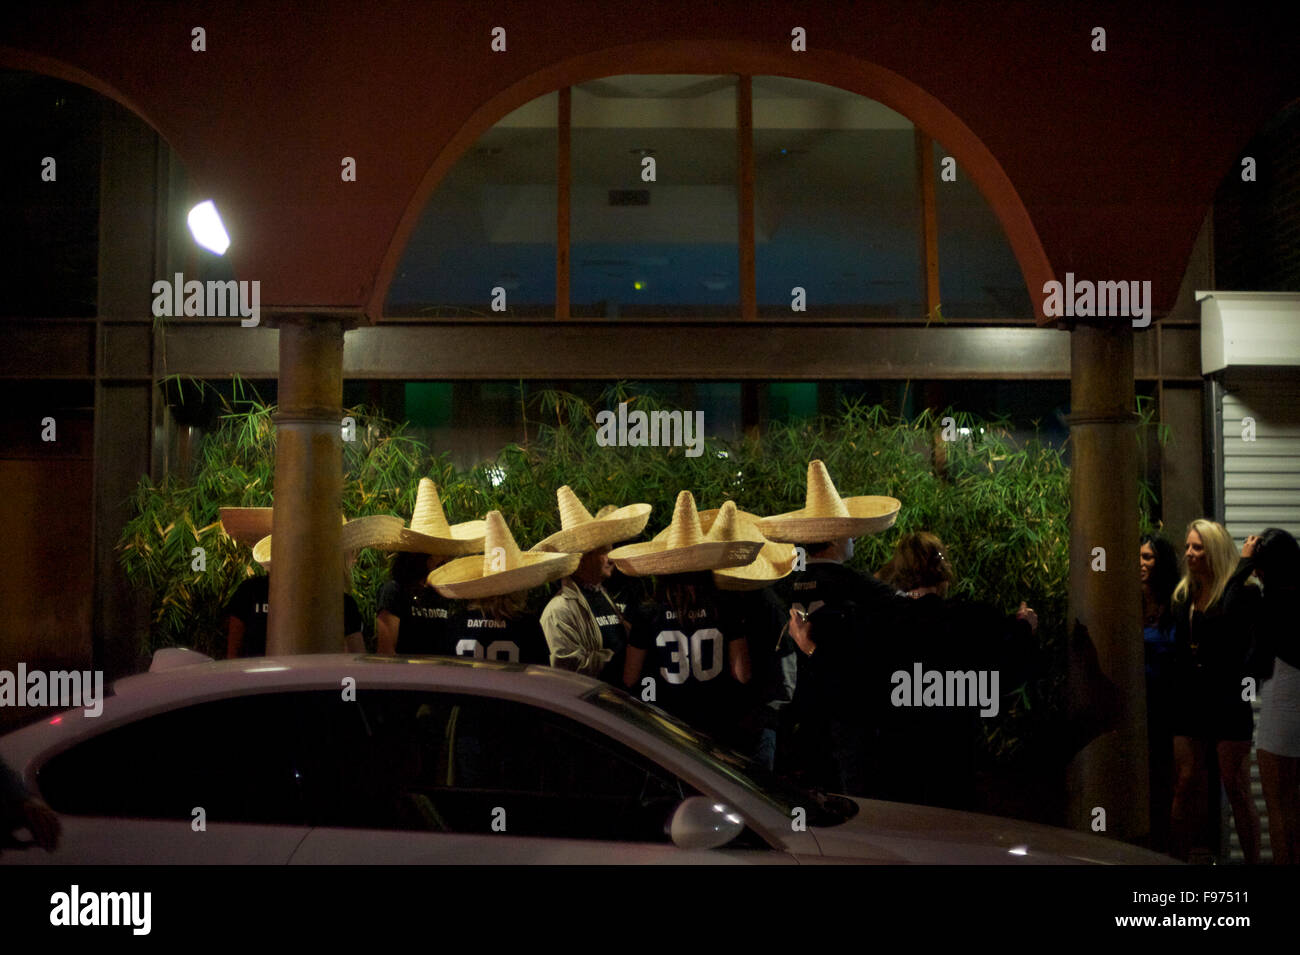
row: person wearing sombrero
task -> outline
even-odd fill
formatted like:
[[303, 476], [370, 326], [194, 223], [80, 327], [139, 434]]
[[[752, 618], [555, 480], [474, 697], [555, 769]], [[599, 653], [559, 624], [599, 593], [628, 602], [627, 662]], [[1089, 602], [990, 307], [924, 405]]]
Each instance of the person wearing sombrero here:
[[751, 677], [747, 643], [738, 625], [722, 614], [712, 571], [744, 566], [754, 561], [763, 544], [757, 541], [737, 538], [735, 502], [725, 502], [707, 533], [703, 530], [692, 493], [683, 490], [678, 496], [671, 525], [653, 541], [620, 547], [608, 555], [620, 570], [631, 576], [655, 576], [652, 598], [634, 611], [623, 680], [628, 691], [657, 705], [709, 734], [725, 736], [733, 729], [741, 705], [737, 688]]
[[428, 583], [444, 597], [458, 602], [435, 654], [470, 657], [474, 659], [516, 663], [549, 663], [549, 651], [538, 618], [524, 611], [527, 591], [572, 573], [582, 558], [576, 553], [521, 552], [500, 511], [491, 511], [487, 516], [483, 554], [455, 559], [429, 574]]
[[[796, 671], [795, 643], [783, 627], [786, 609], [773, 587], [792, 572], [795, 559], [795, 545], [767, 540], [758, 529], [759, 516], [737, 508], [732, 537], [760, 542], [762, 547], [755, 560], [744, 566], [712, 571], [722, 615], [736, 622], [746, 637], [752, 675], [747, 687], [749, 698], [740, 722], [736, 744], [759, 764], [774, 770], [777, 749], [784, 732], [789, 705], [794, 692]], [[700, 511], [701, 525], [706, 532], [711, 531], [720, 509]]]
[[[219, 516], [224, 532], [236, 541], [252, 548], [252, 558], [266, 573], [250, 576], [241, 583], [225, 608], [222, 619], [227, 634], [227, 658], [265, 656], [269, 613], [269, 581], [272, 540], [271, 532], [273, 507], [219, 508]], [[377, 516], [343, 522], [340, 541], [344, 559], [344, 612], [343, 639], [337, 649], [357, 653], [365, 652], [362, 615], [351, 590], [351, 566], [360, 548], [374, 546], [393, 531], [393, 524], [400, 526], [400, 519]]]
[[427, 584], [427, 575], [451, 558], [479, 552], [483, 545], [485, 525], [483, 520], [472, 520], [452, 525], [447, 519], [436, 485], [427, 477], [419, 480], [414, 510], [408, 527], [398, 519], [396, 529], [378, 546], [393, 552], [390, 564], [390, 579], [383, 584], [378, 595], [376, 620], [377, 650], [380, 654], [424, 655], [441, 652], [453, 604]]
[[[864, 795], [868, 789], [870, 727], [867, 707], [873, 702], [863, 699], [862, 689], [873, 641], [892, 639], [888, 632], [894, 594], [891, 588], [846, 566], [856, 537], [881, 532], [893, 525], [901, 505], [896, 498], [877, 496], [840, 497], [822, 460], [811, 461], [807, 469], [805, 507], [759, 520], [758, 529], [770, 540], [792, 543], [803, 549], [802, 567], [775, 585], [791, 622], [790, 632], [798, 647], [795, 691], [790, 714], [795, 724], [786, 769], [809, 778], [814, 785], [853, 795]], [[815, 621], [814, 629], [799, 625]]]
[[549, 663], [554, 667], [579, 672], [621, 687], [629, 624], [615, 598], [603, 587], [615, 568], [609, 557], [612, 545], [639, 535], [649, 520], [651, 506], [643, 502], [622, 507], [605, 506], [594, 518], [567, 484], [556, 490], [562, 529], [534, 546], [533, 551], [579, 553], [583, 556], [575, 570], [561, 581], [561, 587], [542, 612], [541, 624], [550, 652]]

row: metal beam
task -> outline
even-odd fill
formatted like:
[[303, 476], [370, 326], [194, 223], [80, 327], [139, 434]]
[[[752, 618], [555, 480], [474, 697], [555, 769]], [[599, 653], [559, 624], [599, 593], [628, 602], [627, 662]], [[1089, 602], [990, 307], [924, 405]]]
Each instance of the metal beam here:
[[[349, 379], [412, 380], [537, 379], [801, 380], [938, 379], [1067, 379], [1069, 375], [1069, 332], [1032, 327], [910, 326], [807, 321], [779, 322], [760, 319], [752, 321], [586, 321], [448, 322], [370, 326], [345, 333], [344, 374]], [[274, 328], [196, 323], [169, 323], [166, 332], [167, 372], [217, 378], [236, 373], [249, 378], [276, 378], [278, 339]]]

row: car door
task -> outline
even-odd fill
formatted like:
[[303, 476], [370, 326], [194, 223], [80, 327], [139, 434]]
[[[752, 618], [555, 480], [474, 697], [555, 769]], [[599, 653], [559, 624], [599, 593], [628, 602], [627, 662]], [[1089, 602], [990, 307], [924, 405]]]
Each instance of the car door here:
[[673, 845], [666, 826], [676, 805], [696, 791], [662, 767], [587, 726], [551, 711], [510, 700], [409, 690], [365, 690], [353, 704], [326, 699], [313, 719], [315, 749], [303, 758], [309, 815], [317, 824], [293, 855], [293, 863], [527, 864], [532, 863], [790, 863], [792, 856], [773, 850], [751, 833], [724, 851], [685, 851]]
[[51, 854], [34, 848], [4, 852], [4, 863], [103, 864], [285, 864], [308, 831], [294, 751], [294, 694], [267, 693], [207, 702], [152, 715], [91, 736], [47, 760], [37, 771], [38, 791], [60, 816], [63, 831], [58, 848]]

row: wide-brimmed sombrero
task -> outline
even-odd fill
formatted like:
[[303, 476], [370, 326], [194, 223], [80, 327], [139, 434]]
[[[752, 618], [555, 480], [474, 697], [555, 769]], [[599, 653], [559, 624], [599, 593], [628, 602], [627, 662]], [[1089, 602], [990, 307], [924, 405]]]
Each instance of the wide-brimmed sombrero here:
[[482, 551], [485, 533], [485, 522], [481, 519], [450, 525], [447, 521], [437, 489], [432, 480], [423, 477], [418, 485], [416, 502], [409, 526], [400, 528], [389, 539], [374, 545], [380, 549], [450, 556], [478, 553]]
[[514, 539], [500, 511], [492, 511], [487, 515], [483, 554], [454, 560], [429, 574], [427, 582], [445, 597], [453, 599], [475, 599], [510, 594], [529, 589], [573, 573], [582, 559], [581, 553], [521, 552]]
[[[348, 521], [344, 520], [340, 533], [341, 549], [344, 553], [367, 547], [382, 548], [384, 542], [392, 538], [403, 526], [400, 518], [387, 515], [375, 515]], [[268, 534], [253, 545], [253, 558], [269, 572], [271, 561], [272, 535]]]
[[727, 540], [715, 521], [716, 535], [707, 535], [702, 527], [693, 496], [688, 490], [678, 494], [671, 524], [652, 541], [620, 547], [610, 552], [609, 557], [622, 572], [630, 576], [685, 573], [746, 565], [753, 560], [763, 546], [760, 540]]
[[[713, 571], [714, 582], [721, 590], [757, 590], [787, 576], [792, 572], [795, 559], [795, 548], [793, 544], [768, 541], [757, 528], [759, 516], [734, 507], [734, 502], [728, 501], [720, 508], [701, 511], [699, 515], [701, 525], [711, 538], [726, 538], [761, 542], [762, 546], [756, 558], [748, 564]], [[721, 511], [734, 509], [734, 517], [720, 518]]]
[[808, 465], [805, 508], [760, 519], [757, 528], [768, 540], [798, 544], [826, 542], [881, 532], [893, 525], [902, 504], [896, 498], [883, 496], [860, 496], [840, 498], [822, 460], [814, 460]]
[[220, 507], [219, 512], [219, 520], [226, 534], [239, 543], [251, 547], [272, 531], [273, 507]]
[[627, 540], [640, 534], [647, 524], [652, 506], [646, 502], [617, 507], [605, 506], [594, 518], [569, 486], [565, 485], [556, 490], [562, 529], [539, 542], [531, 550], [564, 553], [584, 553]]

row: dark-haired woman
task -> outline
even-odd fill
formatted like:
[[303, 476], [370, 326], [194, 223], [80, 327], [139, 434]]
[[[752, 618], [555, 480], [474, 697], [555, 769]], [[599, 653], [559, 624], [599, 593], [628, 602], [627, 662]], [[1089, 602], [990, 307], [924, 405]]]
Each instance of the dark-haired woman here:
[[1243, 549], [1243, 564], [1249, 564], [1264, 587], [1256, 631], [1261, 676], [1267, 676], [1261, 687], [1256, 746], [1262, 786], [1268, 810], [1269, 831], [1274, 864], [1295, 864], [1300, 861], [1300, 678], [1300, 629], [1296, 621], [1297, 602], [1300, 597], [1300, 545], [1284, 530], [1270, 527], [1257, 538], [1248, 538]]
[[1140, 575], [1141, 579], [1149, 757], [1149, 796], [1152, 848], [1158, 851], [1168, 851], [1169, 829], [1169, 809], [1172, 798], [1173, 760], [1173, 735], [1170, 721], [1172, 702], [1171, 691], [1172, 668], [1175, 632], [1171, 604], [1173, 591], [1178, 581], [1178, 564], [1174, 547], [1159, 535], [1147, 534], [1140, 539]]
[[390, 580], [382, 586], [378, 597], [377, 630], [377, 649], [380, 654], [426, 655], [439, 653], [444, 643], [451, 612], [451, 602], [438, 594], [427, 582], [427, 575], [446, 561], [446, 557], [424, 553], [398, 552], [392, 555], [390, 566]]

